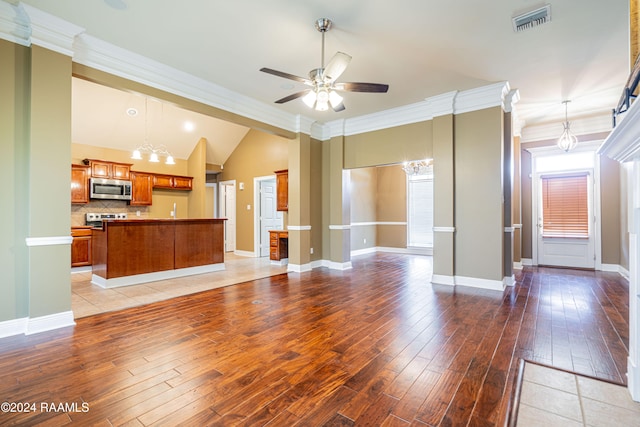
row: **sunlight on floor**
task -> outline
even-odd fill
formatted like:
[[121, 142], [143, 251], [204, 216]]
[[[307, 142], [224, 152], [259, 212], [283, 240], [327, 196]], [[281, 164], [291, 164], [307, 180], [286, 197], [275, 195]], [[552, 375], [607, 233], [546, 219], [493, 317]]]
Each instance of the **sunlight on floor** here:
[[225, 270], [221, 271], [136, 285], [105, 289], [91, 283], [91, 271], [71, 273], [72, 299], [72, 309], [75, 319], [101, 313], [142, 305], [175, 297], [203, 291], [279, 274], [286, 273], [287, 266], [272, 265], [267, 257], [261, 258], [250, 258], [238, 256], [231, 253], [225, 253]]

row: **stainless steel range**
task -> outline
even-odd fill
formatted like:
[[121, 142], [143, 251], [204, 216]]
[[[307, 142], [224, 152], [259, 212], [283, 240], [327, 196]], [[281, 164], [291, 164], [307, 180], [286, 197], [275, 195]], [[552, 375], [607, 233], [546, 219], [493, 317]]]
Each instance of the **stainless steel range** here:
[[106, 219], [127, 219], [127, 213], [86, 213], [86, 217], [85, 224], [93, 227], [102, 228], [103, 220]]

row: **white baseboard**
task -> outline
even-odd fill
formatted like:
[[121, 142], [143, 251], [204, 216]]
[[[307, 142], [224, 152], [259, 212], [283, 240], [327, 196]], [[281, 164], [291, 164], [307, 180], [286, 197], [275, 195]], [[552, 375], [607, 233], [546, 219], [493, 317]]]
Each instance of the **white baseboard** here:
[[352, 264], [349, 260], [349, 262], [339, 262], [329, 261], [329, 265], [327, 266], [331, 269], [338, 270], [345, 270], [352, 269]]
[[619, 265], [615, 264], [601, 264], [600, 269], [602, 271], [612, 272], [616, 272], [618, 273], [626, 279], [629, 280], [629, 271], [623, 267]]
[[389, 247], [381, 247], [377, 246], [375, 247], [365, 248], [351, 251], [350, 256], [356, 256], [374, 253], [378, 252], [399, 253], [403, 254], [426, 255], [433, 255], [433, 248], [429, 248], [409, 247], [405, 248]]
[[22, 334], [29, 335], [75, 325], [74, 316], [72, 311], [68, 311], [34, 318], [27, 317], [0, 322], [0, 338], [3, 338]]
[[630, 393], [633, 400], [640, 403], [640, 369], [633, 362], [630, 357], [627, 360], [627, 369], [628, 389]]
[[509, 276], [505, 276], [503, 279], [503, 284], [506, 286], [514, 286], [515, 284], [515, 276], [513, 275]]
[[526, 258], [522, 258], [521, 261], [523, 266], [533, 266], [533, 260], [531, 259]]
[[451, 286], [455, 286], [455, 278], [454, 276], [442, 275], [433, 274], [431, 282], [435, 284], [439, 284]]
[[29, 335], [75, 325], [74, 316], [72, 310], [64, 312], [28, 319], [25, 335]]
[[92, 271], [92, 266], [84, 266], [80, 267], [72, 267], [71, 270], [71, 274], [79, 273], [90, 272]]
[[224, 262], [223, 263], [212, 264], [171, 270], [167, 270], [149, 273], [106, 279], [93, 273], [91, 283], [106, 289], [111, 288], [134, 285], [139, 284], [162, 280], [172, 279], [176, 278], [225, 270]]
[[288, 264], [288, 258], [283, 258], [279, 260], [270, 260], [270, 263], [271, 265], [284, 266]]
[[238, 250], [234, 250], [233, 253], [236, 255], [246, 257], [254, 257], [252, 258], [258, 257], [255, 252]]
[[513, 269], [517, 270], [521, 270], [523, 269], [523, 265], [522, 261], [518, 262], [514, 262], [513, 265]]
[[27, 329], [28, 318], [26, 317], [24, 318], [14, 319], [6, 321], [0, 322], [0, 338], [2, 338], [22, 334], [24, 334]]
[[500, 291], [504, 291], [505, 285], [503, 281], [478, 278], [473, 277], [459, 276], [455, 276], [455, 283], [456, 285], [472, 287]]
[[312, 268], [310, 263], [306, 264], [301, 264], [303, 265], [294, 264], [288, 264], [288, 268], [287, 271], [290, 272], [298, 273], [307, 272], [311, 270]]

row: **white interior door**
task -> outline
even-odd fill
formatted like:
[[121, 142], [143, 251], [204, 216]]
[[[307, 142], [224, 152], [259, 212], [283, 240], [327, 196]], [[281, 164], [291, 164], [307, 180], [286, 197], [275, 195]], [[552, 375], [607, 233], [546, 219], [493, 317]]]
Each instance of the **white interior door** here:
[[276, 210], [277, 206], [276, 181], [274, 178], [273, 180], [264, 180], [260, 181], [260, 256], [264, 257], [269, 255], [270, 245], [270, 241], [269, 230], [282, 229], [283, 225], [283, 213]]
[[[593, 189], [593, 170], [547, 174], [537, 173], [537, 196], [538, 200], [537, 219], [537, 233], [538, 265], [556, 266], [594, 269], [596, 264], [595, 249], [594, 198]], [[562, 188], [556, 191], [556, 198], [549, 197], [550, 187]]]
[[220, 183], [220, 216], [227, 219], [224, 227], [225, 251], [228, 252], [235, 251], [236, 229], [236, 199], [235, 182], [230, 181]]

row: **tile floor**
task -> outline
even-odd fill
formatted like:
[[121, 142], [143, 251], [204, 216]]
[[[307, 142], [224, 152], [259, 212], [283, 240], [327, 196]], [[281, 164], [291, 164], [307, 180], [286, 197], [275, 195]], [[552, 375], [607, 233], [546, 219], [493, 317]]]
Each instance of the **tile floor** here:
[[197, 275], [136, 285], [105, 289], [91, 283], [91, 271], [72, 272], [71, 276], [72, 294], [72, 310], [76, 319], [100, 313], [122, 309], [216, 288], [283, 273], [287, 272], [287, 266], [272, 265], [268, 257], [262, 258], [250, 258], [237, 256], [232, 253], [225, 253], [225, 270], [216, 272]]
[[565, 427], [580, 426], [624, 426], [628, 427], [640, 426], [640, 404], [632, 400], [626, 387], [604, 382], [531, 363], [525, 365], [516, 426], [520, 427], [543, 426], [561, 426]]

